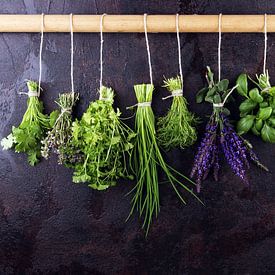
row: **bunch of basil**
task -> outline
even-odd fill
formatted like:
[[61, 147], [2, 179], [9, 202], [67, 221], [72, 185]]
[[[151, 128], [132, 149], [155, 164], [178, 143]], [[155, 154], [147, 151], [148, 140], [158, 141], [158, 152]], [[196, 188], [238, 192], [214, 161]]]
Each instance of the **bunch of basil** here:
[[[254, 134], [261, 137], [265, 142], [275, 143], [275, 86], [270, 86], [268, 71], [260, 75], [256, 75], [257, 81], [255, 81], [250, 78], [245, 74], [241, 74], [238, 78], [237, 81], [238, 87], [236, 91], [246, 99], [241, 103], [239, 107], [240, 113], [240, 120], [238, 121], [237, 128], [238, 133], [242, 135], [250, 131]], [[248, 77], [255, 86], [257, 86], [249, 90], [248, 88]]]

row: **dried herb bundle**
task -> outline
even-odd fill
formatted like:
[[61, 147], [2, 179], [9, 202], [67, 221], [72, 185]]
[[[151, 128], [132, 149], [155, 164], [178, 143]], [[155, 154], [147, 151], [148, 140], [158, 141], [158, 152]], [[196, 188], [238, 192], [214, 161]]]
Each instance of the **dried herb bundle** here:
[[168, 79], [164, 81], [164, 87], [167, 87], [168, 91], [171, 92], [171, 96], [173, 99], [171, 107], [166, 116], [159, 118], [157, 124], [157, 133], [158, 141], [161, 146], [167, 150], [175, 147], [179, 147], [183, 148], [187, 147], [191, 145], [196, 141], [197, 137], [196, 128], [195, 130], [194, 125], [197, 121], [192, 113], [188, 110], [187, 106], [187, 102], [182, 93], [182, 89], [183, 85], [180, 76]]
[[135, 129], [137, 133], [137, 139], [132, 159], [133, 167], [138, 181], [132, 191], [134, 195], [132, 199], [132, 208], [130, 212], [129, 217], [132, 215], [135, 209], [138, 211], [140, 216], [144, 216], [143, 228], [145, 228], [147, 235], [153, 217], [158, 215], [160, 209], [159, 190], [158, 167], [162, 169], [171, 185], [182, 202], [186, 205], [186, 203], [176, 186], [177, 184], [193, 195], [198, 199], [198, 197], [185, 185], [176, 178], [175, 175], [181, 176], [187, 182], [194, 184], [189, 178], [181, 174], [165, 163], [157, 143], [155, 127], [155, 118], [151, 106], [151, 104], [154, 86], [150, 84], [143, 84], [139, 85], [135, 85], [134, 88], [138, 103], [135, 121]]
[[220, 154], [223, 153], [234, 174], [238, 176], [246, 184], [248, 184], [247, 171], [250, 167], [249, 161], [253, 162], [264, 170], [269, 171], [266, 167], [260, 163], [259, 159], [253, 151], [250, 143], [238, 135], [230, 124], [228, 118], [230, 111], [226, 108], [223, 105], [228, 97], [232, 90], [228, 89], [229, 82], [226, 78], [219, 82], [215, 83], [213, 78], [213, 74], [208, 66], [207, 80], [208, 82], [208, 87], [201, 90], [197, 95], [197, 102], [200, 103], [204, 100], [209, 103], [213, 104], [213, 111], [206, 128], [206, 132], [197, 152], [191, 174], [191, 178], [195, 178], [197, 185], [197, 191], [200, 192], [201, 183], [207, 178], [208, 174], [212, 171], [215, 179], [217, 181], [220, 168]]
[[133, 140], [136, 136], [134, 132], [119, 119], [121, 114], [118, 108], [115, 112], [113, 108], [114, 91], [110, 88], [102, 87], [100, 90], [100, 99], [91, 103], [81, 119], [74, 122], [72, 127], [73, 133], [72, 145], [82, 156], [82, 160], [70, 165], [74, 168], [73, 182], [77, 183], [82, 182], [88, 182], [90, 188], [100, 190], [104, 190], [116, 184], [116, 180], [122, 177], [132, 179], [132, 176], [128, 173], [127, 166], [127, 158], [131, 153], [133, 146]]
[[51, 113], [50, 117], [44, 114], [43, 113], [43, 103], [38, 99], [39, 95], [38, 86], [36, 82], [32, 81], [27, 81], [28, 90], [28, 94], [27, 109], [23, 117], [21, 124], [17, 127], [13, 126], [12, 129], [12, 133], [7, 136], [7, 138], [2, 139], [1, 144], [4, 150], [15, 148], [15, 152], [19, 153], [23, 152], [28, 154], [28, 161], [31, 166], [37, 164], [41, 155], [41, 141], [44, 137], [46, 133], [53, 125], [55, 121], [57, 113], [55, 112]]
[[261, 137], [265, 142], [275, 143], [275, 88], [270, 85], [268, 72], [264, 73], [259, 76], [256, 75], [257, 81], [251, 81], [257, 86], [252, 89], [248, 91], [248, 83], [246, 74], [242, 74], [239, 76], [237, 81], [238, 87], [237, 89], [239, 94], [246, 98], [239, 107], [241, 119], [239, 121], [237, 125], [237, 130], [240, 135], [244, 134], [250, 131], [254, 134]]
[[56, 102], [60, 109], [60, 113], [58, 110], [58, 116], [55, 122], [53, 127], [47, 134], [46, 138], [42, 142], [43, 145], [41, 151], [43, 157], [47, 159], [52, 151], [58, 155], [58, 164], [65, 164], [66, 162], [70, 162], [71, 154], [69, 156], [68, 153], [72, 136], [72, 111], [73, 107], [78, 99], [78, 94], [71, 92], [67, 93], [60, 94], [58, 99]]

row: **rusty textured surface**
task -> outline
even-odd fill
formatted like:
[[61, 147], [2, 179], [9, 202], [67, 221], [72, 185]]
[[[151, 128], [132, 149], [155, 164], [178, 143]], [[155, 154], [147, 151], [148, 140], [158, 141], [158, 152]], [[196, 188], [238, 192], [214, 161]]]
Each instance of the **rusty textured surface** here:
[[[67, 169], [57, 166], [56, 159], [42, 162], [34, 169], [27, 165], [25, 156], [16, 154], [12, 151], [0, 152], [0, 274], [176, 274], [275, 274], [275, 227], [274, 222], [275, 206], [274, 145], [266, 144], [254, 136], [248, 136], [257, 152], [273, 173], [265, 174], [256, 169], [251, 169], [251, 186], [246, 189], [225, 165], [220, 182], [216, 183], [209, 179], [205, 184], [201, 196], [205, 203], [205, 207], [190, 199], [186, 207], [182, 206], [169, 186], [161, 186], [161, 214], [152, 227], [149, 237], [145, 239], [138, 220], [133, 218], [129, 223], [124, 222], [129, 210], [130, 197], [123, 196], [132, 188], [132, 182], [123, 182], [106, 192], [97, 192], [82, 185], [72, 185], [71, 172]], [[0, 13], [104, 13], [157, 13], [216, 14], [220, 12], [227, 14], [275, 13], [275, 1], [236, 0], [207, 1], [116, 0], [96, 1], [84, 0], [80, 1], [66, 0], [60, 1], [2, 0], [0, 8]], [[25, 98], [17, 95], [26, 78], [38, 79], [38, 58], [39, 34], [0, 34], [0, 136], [8, 135], [11, 125], [18, 124], [25, 109]], [[122, 110], [135, 102], [132, 84], [149, 81], [144, 38], [143, 34], [106, 34], [104, 54], [104, 81], [117, 91], [116, 103]], [[216, 70], [217, 34], [181, 34], [185, 85], [184, 92], [190, 103], [190, 109], [202, 117], [209, 113], [209, 107], [195, 105], [194, 93], [204, 85], [205, 65], [211, 65]], [[58, 93], [69, 89], [69, 34], [46, 34], [43, 58], [43, 98], [48, 112], [56, 107], [53, 102]], [[222, 41], [222, 76], [228, 78], [233, 82], [237, 75], [243, 71], [253, 74], [261, 72], [263, 60], [263, 34], [225, 34]], [[82, 96], [76, 112], [79, 117], [91, 99], [95, 99], [99, 80], [99, 34], [75, 34], [75, 86]], [[164, 114], [170, 102], [161, 102], [161, 97], [166, 94], [161, 85], [163, 75], [170, 76], [177, 74], [176, 39], [174, 34], [149, 34], [152, 55], [153, 75], [156, 86], [154, 108], [156, 115]], [[166, 156], [175, 167], [185, 173], [189, 173], [194, 155], [195, 146], [183, 152], [176, 150]], [[275, 85], [275, 53], [274, 48], [275, 34], [270, 34], [269, 39], [268, 63], [271, 79]], [[125, 111], [125, 116], [130, 115], [130, 111]], [[230, 107], [236, 111], [235, 106]]]

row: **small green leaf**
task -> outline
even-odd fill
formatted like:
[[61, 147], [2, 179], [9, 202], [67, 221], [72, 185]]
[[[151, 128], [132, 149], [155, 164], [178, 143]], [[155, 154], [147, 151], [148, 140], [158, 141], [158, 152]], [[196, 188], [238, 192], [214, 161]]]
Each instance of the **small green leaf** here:
[[257, 114], [257, 118], [264, 120], [266, 120], [270, 117], [272, 112], [272, 108], [271, 107], [268, 107], [264, 108], [260, 108]]
[[218, 94], [215, 95], [213, 100], [215, 101], [213, 102], [217, 104], [222, 102], [221, 96]]
[[258, 103], [259, 103], [263, 102], [263, 98], [260, 94], [258, 88], [253, 88], [255, 89], [250, 90], [249, 93], [250, 98], [254, 101]]
[[196, 94], [196, 103], [202, 103], [205, 97], [208, 90], [208, 88], [206, 87], [202, 89]]
[[268, 121], [272, 127], [275, 127], [275, 117], [270, 117], [268, 120]]
[[256, 129], [255, 125], [255, 123], [251, 129], [251, 131], [252, 131], [254, 135], [259, 136], [260, 136], [260, 132]]
[[230, 80], [224, 79], [222, 80], [217, 84], [218, 88], [219, 91], [222, 92], [227, 90], [228, 89], [229, 81]]
[[252, 115], [248, 115], [244, 117], [239, 120], [237, 124], [237, 130], [240, 135], [247, 133], [252, 127], [254, 123], [255, 116]]
[[239, 107], [240, 112], [245, 113], [243, 112], [247, 112], [247, 113], [251, 111], [257, 106], [257, 102], [256, 102], [251, 99], [247, 99], [243, 101]]
[[275, 129], [267, 125], [267, 123], [265, 123], [261, 131], [261, 135], [262, 139], [266, 142], [275, 143]]
[[261, 130], [263, 126], [263, 120], [261, 119], [257, 119], [256, 118], [255, 127], [258, 131], [262, 131]]
[[241, 74], [238, 78], [236, 83], [238, 84], [237, 89], [238, 93], [243, 96], [245, 97], [249, 97], [247, 95], [248, 91], [247, 76], [246, 74]]
[[271, 87], [269, 90], [269, 94], [273, 96], [275, 96], [275, 87]]
[[51, 129], [54, 125], [60, 113], [58, 110], [56, 110], [50, 113], [50, 120], [49, 125], [50, 123], [50, 127]]
[[269, 106], [268, 103], [269, 102], [263, 102], [259, 104], [260, 109], [261, 108], [264, 108]]

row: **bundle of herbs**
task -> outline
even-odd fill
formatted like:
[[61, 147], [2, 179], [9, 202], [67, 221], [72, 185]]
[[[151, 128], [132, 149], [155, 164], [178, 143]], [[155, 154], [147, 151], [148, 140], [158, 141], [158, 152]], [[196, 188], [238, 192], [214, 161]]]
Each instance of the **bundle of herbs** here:
[[42, 147], [41, 152], [43, 157], [47, 159], [52, 151], [58, 155], [58, 164], [64, 164], [72, 162], [72, 157], [74, 157], [73, 153], [68, 154], [71, 148], [72, 130], [72, 111], [73, 107], [78, 99], [78, 94], [73, 92], [66, 93], [60, 94], [56, 104], [60, 107], [60, 111], [58, 111], [58, 116], [55, 122], [53, 127], [47, 134], [46, 138], [42, 142]]
[[114, 92], [111, 88], [107, 88], [102, 86], [100, 90], [100, 99], [92, 102], [80, 120], [73, 121], [72, 132], [72, 145], [82, 156], [81, 160], [70, 165], [74, 169], [73, 182], [77, 183], [84, 182], [88, 182], [88, 186], [94, 189], [100, 190], [104, 190], [111, 186], [114, 186], [119, 178], [134, 178], [128, 171], [127, 166], [127, 159], [130, 155], [134, 146], [133, 142], [136, 134], [119, 119], [121, 114], [118, 108], [115, 112], [113, 106], [114, 96]]
[[157, 124], [157, 132], [158, 142], [160, 146], [167, 150], [177, 147], [185, 148], [195, 143], [197, 136], [196, 130], [194, 126], [196, 124], [197, 120], [193, 114], [188, 110], [187, 106], [187, 102], [182, 92], [183, 84], [180, 77], [178, 76], [175, 78], [171, 78], [164, 81], [164, 87], [166, 87], [171, 94], [171, 95], [165, 98], [173, 97], [172, 103], [171, 107], [166, 116], [159, 118]]
[[229, 121], [228, 117], [231, 112], [223, 106], [236, 86], [232, 89], [228, 89], [229, 82], [226, 78], [218, 82], [214, 82], [213, 74], [208, 66], [207, 69], [207, 75], [208, 87], [201, 90], [197, 95], [197, 103], [200, 103], [204, 101], [211, 103], [213, 106], [213, 110], [206, 128], [206, 132], [197, 152], [194, 162], [193, 168], [191, 172], [191, 178], [195, 178], [197, 185], [197, 191], [200, 192], [201, 184], [207, 177], [211, 170], [217, 182], [220, 168], [220, 154], [223, 153], [234, 174], [238, 176], [245, 184], [248, 184], [247, 172], [250, 167], [250, 161], [254, 162], [258, 166], [267, 171], [269, 170], [261, 163], [252, 149], [252, 145], [246, 140], [239, 136], [235, 131]]
[[140, 85], [135, 85], [134, 88], [137, 100], [138, 101], [135, 122], [135, 129], [137, 134], [137, 138], [132, 159], [133, 168], [136, 174], [137, 182], [135, 186], [130, 193], [134, 193], [132, 200], [132, 208], [130, 212], [129, 217], [133, 214], [134, 210], [138, 211], [140, 216], [144, 216], [143, 228], [145, 228], [147, 234], [152, 221], [153, 216], [157, 216], [160, 210], [159, 187], [158, 166], [162, 170], [178, 196], [183, 203], [186, 204], [176, 185], [178, 185], [199, 199], [187, 186], [177, 179], [175, 175], [181, 176], [188, 183], [194, 184], [189, 178], [181, 174], [166, 164], [157, 143], [155, 125], [155, 117], [151, 107], [151, 104], [154, 87], [152, 84], [142, 84]]
[[40, 91], [38, 91], [38, 84], [33, 81], [27, 81], [28, 92], [27, 109], [23, 117], [22, 121], [18, 127], [12, 126], [12, 132], [6, 138], [2, 139], [1, 144], [4, 150], [14, 148], [16, 153], [20, 153], [22, 152], [28, 154], [28, 160], [29, 164], [33, 166], [38, 163], [39, 159], [41, 155], [41, 142], [45, 136], [46, 132], [52, 127], [55, 122], [57, 116], [57, 112], [52, 112], [50, 116], [43, 114], [43, 103], [39, 99]]
[[256, 75], [257, 81], [251, 80], [256, 86], [250, 90], [248, 88], [247, 74], [242, 74], [238, 77], [237, 82], [238, 86], [237, 90], [239, 94], [245, 98], [243, 102], [239, 105], [240, 115], [240, 119], [237, 125], [237, 130], [240, 135], [244, 134], [250, 131], [254, 134], [261, 137], [265, 142], [275, 143], [275, 88], [270, 85], [268, 70], [267, 72], [260, 75], [261, 76]]

